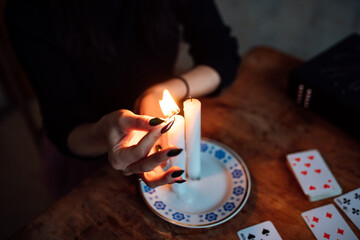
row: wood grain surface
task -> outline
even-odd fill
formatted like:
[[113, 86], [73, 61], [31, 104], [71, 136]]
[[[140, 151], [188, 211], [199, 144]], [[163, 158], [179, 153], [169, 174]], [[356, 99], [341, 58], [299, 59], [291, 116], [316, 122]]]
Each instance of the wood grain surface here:
[[[239, 69], [237, 78], [233, 86], [217, 97], [202, 99], [202, 136], [222, 142], [237, 152], [244, 160], [250, 172], [252, 183], [250, 196], [244, 208], [232, 219], [221, 225], [206, 229], [189, 229], [173, 225], [157, 217], [146, 205], [140, 195], [136, 178], [123, 176], [107, 165], [85, 181], [13, 236], [12, 239], [195, 239], [238, 239], [237, 234], [239, 230], [267, 220], [272, 221], [283, 239], [315, 239], [300, 216], [301, 212], [333, 202], [333, 198], [310, 203], [301, 190], [294, 177], [286, 165], [286, 154], [298, 151], [316, 148], [320, 151], [345, 193], [360, 186], [360, 142], [345, 133], [316, 114], [296, 106], [288, 97], [286, 90], [289, 71], [302, 62], [268, 47], [257, 47], [246, 53]], [[341, 211], [342, 215], [356, 235], [360, 238], [360, 232]]]

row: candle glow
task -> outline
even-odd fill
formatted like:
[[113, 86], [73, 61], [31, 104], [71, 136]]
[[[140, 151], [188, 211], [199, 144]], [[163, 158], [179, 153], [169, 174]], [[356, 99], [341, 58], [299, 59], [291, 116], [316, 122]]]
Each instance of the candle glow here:
[[167, 89], [166, 88], [163, 92], [163, 98], [160, 100], [159, 101], [160, 107], [164, 115], [169, 118], [174, 115], [178, 114], [180, 111], [180, 109], [175, 102], [171, 95]]

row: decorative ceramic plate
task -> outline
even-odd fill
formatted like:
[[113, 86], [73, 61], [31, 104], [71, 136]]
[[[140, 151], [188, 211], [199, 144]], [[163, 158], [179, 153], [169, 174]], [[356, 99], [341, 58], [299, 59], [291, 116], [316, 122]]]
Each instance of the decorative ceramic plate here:
[[144, 200], [152, 211], [160, 217], [169, 222], [183, 227], [194, 228], [206, 228], [218, 225], [227, 221], [237, 214], [244, 207], [249, 195], [251, 186], [249, 173], [245, 164], [239, 155], [227, 146], [213, 140], [206, 139], [202, 139], [201, 146], [201, 173], [200, 180], [194, 180], [188, 179], [184, 184], [176, 184], [161, 186], [157, 188], [153, 189], [147, 186], [144, 182], [140, 182], [140, 191]]

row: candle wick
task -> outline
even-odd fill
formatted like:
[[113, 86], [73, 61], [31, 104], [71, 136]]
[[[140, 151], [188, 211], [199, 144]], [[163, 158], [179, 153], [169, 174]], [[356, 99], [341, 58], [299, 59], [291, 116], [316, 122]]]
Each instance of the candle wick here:
[[190, 95], [190, 100], [192, 103], [192, 97]]
[[174, 116], [178, 114], [180, 111], [173, 111], [172, 114], [165, 119], [166, 122]]

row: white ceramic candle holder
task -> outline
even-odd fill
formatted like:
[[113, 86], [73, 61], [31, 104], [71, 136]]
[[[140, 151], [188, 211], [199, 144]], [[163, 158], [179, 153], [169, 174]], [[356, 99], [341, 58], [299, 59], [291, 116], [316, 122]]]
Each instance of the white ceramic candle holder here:
[[161, 186], [154, 189], [150, 188], [143, 182], [140, 183], [140, 191], [144, 200], [151, 210], [160, 217], [167, 221], [180, 226], [192, 228], [203, 228], [215, 226], [225, 222], [237, 214], [245, 204], [249, 196], [251, 185], [249, 172], [244, 162], [238, 154], [228, 147], [216, 141], [207, 139], [202, 139], [201, 144], [201, 167], [200, 180], [191, 180], [189, 177], [186, 182], [182, 184], [181, 193], [173, 191], [170, 185]]

